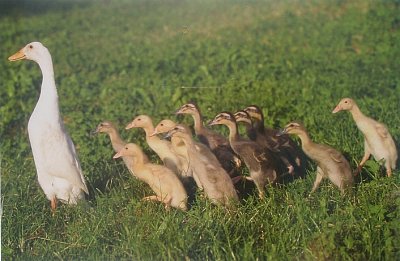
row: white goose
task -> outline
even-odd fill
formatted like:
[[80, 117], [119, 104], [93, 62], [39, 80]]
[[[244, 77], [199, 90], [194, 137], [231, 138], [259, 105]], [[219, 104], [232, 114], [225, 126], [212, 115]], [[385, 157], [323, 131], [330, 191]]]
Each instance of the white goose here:
[[54, 77], [52, 59], [48, 49], [39, 42], [32, 42], [13, 55], [9, 57], [9, 61], [15, 61], [24, 59], [33, 60], [39, 65], [43, 75], [40, 97], [30, 118], [28, 125], [28, 133], [38, 177], [38, 181], [46, 196], [51, 202], [51, 207], [53, 211], [56, 209], [58, 199], [65, 203], [72, 204], [76, 204], [78, 200], [84, 199], [84, 192], [88, 192], [74, 145], [70, 137], [66, 131], [59, 111], [58, 98]]

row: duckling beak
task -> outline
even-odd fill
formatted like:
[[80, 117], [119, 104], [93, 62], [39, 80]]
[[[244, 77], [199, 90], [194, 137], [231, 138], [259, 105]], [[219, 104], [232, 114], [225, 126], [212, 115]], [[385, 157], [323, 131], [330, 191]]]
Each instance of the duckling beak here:
[[209, 121], [207, 125], [209, 126], [218, 125], [218, 123], [216, 119], [211, 120], [210, 123]]
[[280, 136], [287, 134], [287, 129], [285, 128], [283, 129], [282, 129], [275, 135], [279, 137]]
[[99, 131], [97, 128], [96, 130], [92, 130], [90, 133], [91, 136], [94, 136], [98, 134], [99, 132]]
[[113, 156], [113, 159], [116, 159], [122, 157], [122, 155], [121, 151], [117, 153]]
[[175, 115], [179, 115], [183, 113], [182, 110], [182, 108], [179, 108], [179, 109], [175, 111]]
[[163, 139], [163, 140], [171, 138], [172, 134], [168, 132], [168, 134], [167, 132], [164, 136], [163, 135], [161, 139]]
[[125, 128], [126, 130], [136, 127], [134, 122], [130, 122]]
[[22, 48], [21, 50], [20, 50], [8, 58], [9, 61], [15, 61], [19, 60], [26, 59], [26, 55], [24, 53]]
[[152, 137], [156, 135], [160, 133], [156, 130], [158, 129], [155, 129], [154, 132], [147, 136]]
[[332, 112], [332, 113], [336, 113], [342, 110], [341, 106], [339, 105], [337, 105]]

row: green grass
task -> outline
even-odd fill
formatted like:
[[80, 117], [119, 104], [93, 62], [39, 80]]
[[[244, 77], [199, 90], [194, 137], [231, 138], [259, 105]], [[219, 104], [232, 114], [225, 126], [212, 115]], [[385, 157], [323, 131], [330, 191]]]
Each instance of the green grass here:
[[[284, 186], [270, 188], [264, 201], [251, 196], [234, 211], [227, 212], [200, 198], [186, 214], [176, 210], [166, 212], [162, 205], [139, 201], [143, 196], [152, 193], [148, 187], [131, 176], [121, 162], [112, 159], [113, 152], [106, 136], [93, 137], [89, 134], [101, 120], [112, 120], [118, 125], [124, 138], [140, 144], [154, 160], [158, 160], [145, 144], [142, 131], [123, 131], [125, 124], [138, 114], [145, 113], [151, 115], [156, 123], [163, 118], [176, 118], [171, 114], [183, 103], [194, 100], [200, 105], [207, 120], [223, 110], [235, 111], [251, 104], [262, 105], [268, 126], [281, 127], [291, 120], [299, 120], [305, 123], [314, 141], [331, 145], [344, 153], [354, 169], [364, 153], [362, 137], [348, 113], [330, 114], [341, 97], [349, 96], [355, 99], [364, 113], [387, 124], [395, 139], [400, 141], [400, 6], [398, 1], [294, 1], [172, 1], [66, 1], [68, 0], [19, 1], [0, 1], [0, 90], [1, 192], [2, 198], [1, 253], [4, 260], [51, 259], [75, 259], [206, 260], [251, 260], [255, 259], [286, 260], [394, 260], [400, 256], [399, 170], [390, 180], [373, 160], [369, 161], [358, 182], [353, 196], [345, 199], [328, 181], [311, 197], [307, 197], [315, 177], [314, 165], [306, 178]], [[51, 215], [49, 203], [38, 185], [26, 128], [28, 120], [38, 98], [41, 76], [38, 66], [31, 61], [9, 63], [6, 58], [31, 41], [42, 41], [52, 53], [62, 113], [66, 126], [76, 145], [84, 173], [91, 191], [88, 203], [73, 208], [61, 204], [55, 215]], [[191, 123], [191, 119], [179, 118], [182, 122]], [[215, 128], [225, 133], [225, 128]]]

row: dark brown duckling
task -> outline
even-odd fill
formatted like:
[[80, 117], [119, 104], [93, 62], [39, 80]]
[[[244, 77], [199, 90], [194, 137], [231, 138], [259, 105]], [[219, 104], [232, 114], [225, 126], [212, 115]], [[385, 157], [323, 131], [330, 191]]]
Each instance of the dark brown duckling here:
[[193, 116], [194, 122], [194, 127], [195, 133], [200, 142], [204, 144], [211, 149], [219, 161], [222, 167], [228, 172], [231, 177], [237, 176], [236, 171], [240, 167], [241, 163], [239, 158], [235, 154], [229, 145], [228, 141], [225, 137], [220, 134], [213, 131], [205, 127], [203, 123], [203, 118], [201, 113], [197, 105], [193, 103], [187, 103], [179, 108], [176, 112], [176, 114], [188, 114]]
[[229, 139], [230, 145], [237, 155], [241, 157], [249, 170], [251, 180], [253, 180], [256, 185], [259, 192], [259, 196], [262, 200], [264, 198], [265, 184], [272, 184], [276, 182], [278, 177], [276, 158], [273, 156], [271, 151], [267, 150], [257, 143], [253, 141], [244, 139], [239, 136], [237, 124], [234, 115], [228, 112], [220, 112], [208, 125], [226, 125], [229, 129]]
[[255, 105], [251, 105], [243, 110], [249, 115], [252, 123], [253, 130], [250, 129], [248, 133], [249, 138], [261, 144], [267, 148], [278, 154], [283, 163], [285, 164], [288, 169], [288, 172], [293, 175], [295, 174], [299, 177], [304, 177], [306, 172], [305, 171], [307, 164], [307, 160], [304, 154], [299, 147], [288, 135], [284, 135], [278, 136], [279, 130], [274, 129], [265, 127], [264, 122], [264, 116], [261, 109]]

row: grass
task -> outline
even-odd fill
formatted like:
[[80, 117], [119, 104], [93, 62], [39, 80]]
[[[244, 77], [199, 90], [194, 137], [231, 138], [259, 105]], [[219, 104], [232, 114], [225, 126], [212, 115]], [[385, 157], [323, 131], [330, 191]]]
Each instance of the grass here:
[[[234, 111], [251, 104], [262, 105], [268, 126], [281, 127], [291, 120], [302, 120], [316, 142], [329, 144], [345, 154], [354, 168], [363, 155], [362, 137], [348, 113], [332, 115], [331, 111], [342, 96], [355, 98], [364, 113], [387, 124], [394, 138], [400, 141], [400, 75], [400, 30], [400, 7], [397, 1], [178, 1], [45, 1], [0, 1], [0, 52], [4, 57], [0, 62], [0, 114], [2, 218], [1, 227], [1, 253], [4, 260], [51, 259], [120, 259], [165, 260], [177, 259], [212, 260], [292, 259], [313, 260], [393, 260], [400, 255], [399, 228], [399, 170], [389, 180], [376, 162], [369, 161], [358, 182], [353, 196], [345, 198], [327, 181], [312, 197], [307, 197], [315, 177], [314, 167], [310, 168], [308, 178], [283, 186], [270, 188], [264, 201], [251, 196], [234, 211], [229, 213], [200, 198], [186, 214], [176, 210], [166, 212], [162, 205], [139, 201], [143, 196], [152, 193], [147, 186], [131, 177], [120, 161], [113, 160], [109, 140], [106, 136], [90, 137], [90, 133], [102, 119], [112, 120], [118, 125], [124, 138], [140, 144], [154, 160], [158, 160], [147, 147], [140, 131], [122, 131], [124, 125], [141, 112], [151, 115], [156, 123], [163, 118], [174, 118], [171, 113], [185, 102], [196, 100], [208, 120], [222, 110]], [[84, 173], [91, 191], [88, 203], [73, 207], [61, 205], [53, 217], [50, 212], [49, 203], [38, 185], [26, 129], [28, 120], [38, 98], [41, 78], [39, 67], [32, 62], [10, 63], [5, 59], [26, 44], [37, 40], [45, 44], [52, 54], [62, 113], [66, 126], [76, 145]], [[179, 118], [182, 122], [191, 123], [191, 119]]]

